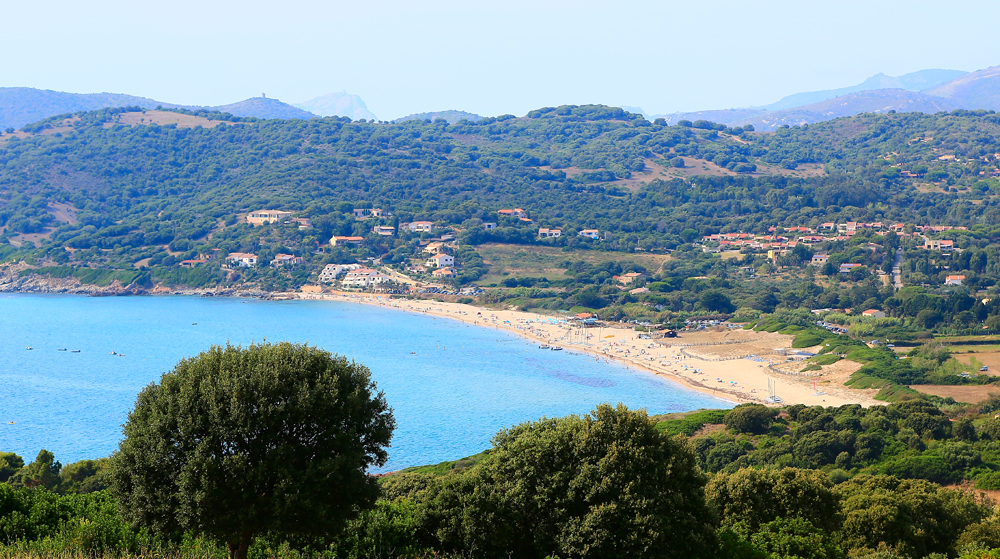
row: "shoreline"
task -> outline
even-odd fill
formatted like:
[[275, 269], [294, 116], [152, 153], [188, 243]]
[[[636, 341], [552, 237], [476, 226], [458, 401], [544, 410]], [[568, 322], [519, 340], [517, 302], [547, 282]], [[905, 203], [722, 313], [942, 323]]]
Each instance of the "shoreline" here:
[[[674, 382], [685, 388], [732, 403], [757, 403], [780, 406], [801, 403], [809, 405], [837, 406], [846, 404], [883, 405], [865, 392], [839, 388], [834, 394], [817, 393], [805, 383], [772, 372], [764, 366], [764, 360], [732, 359], [717, 361], [700, 359], [686, 351], [682, 338], [676, 338], [677, 343], [657, 343], [652, 340], [639, 338], [637, 333], [627, 328], [573, 328], [562, 318], [523, 311], [489, 309], [470, 305], [421, 299], [395, 298], [389, 295], [365, 294], [346, 292], [322, 293], [286, 293], [289, 297], [305, 300], [355, 303], [455, 320], [473, 326], [502, 330], [533, 342], [582, 353], [599, 360], [612, 361], [629, 369], [633, 368]], [[781, 404], [770, 404], [765, 401], [767, 380], [780, 384]], [[709, 381], [716, 378], [718, 386], [713, 386]]]
[[[75, 278], [45, 278], [31, 274], [21, 277], [17, 266], [6, 266], [0, 277], [0, 293], [103, 296], [161, 296], [168, 295], [245, 298], [263, 300], [324, 300], [357, 303], [457, 320], [472, 326], [503, 330], [536, 343], [579, 352], [598, 360], [612, 361], [619, 365], [670, 380], [685, 389], [705, 394], [729, 403], [760, 403], [774, 406], [765, 401], [768, 380], [779, 384], [780, 405], [798, 404], [836, 406], [847, 404], [883, 405], [864, 391], [832, 386], [833, 394], [808, 390], [808, 382], [769, 371], [763, 364], [764, 360], [732, 359], [722, 361], [687, 352], [682, 338], [671, 339], [674, 343], [657, 343], [639, 338], [635, 331], [622, 327], [572, 328], [564, 318], [523, 311], [492, 309], [429, 299], [395, 298], [389, 295], [347, 292], [269, 292], [257, 289], [185, 289], [124, 287], [116, 283], [104, 287], [82, 284]], [[592, 330], [599, 330], [596, 340]]]

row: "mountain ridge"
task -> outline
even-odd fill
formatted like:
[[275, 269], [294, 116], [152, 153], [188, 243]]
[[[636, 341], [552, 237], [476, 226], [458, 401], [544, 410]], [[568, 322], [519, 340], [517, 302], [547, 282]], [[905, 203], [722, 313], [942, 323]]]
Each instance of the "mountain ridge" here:
[[17, 128], [58, 115], [108, 108], [131, 106], [147, 109], [163, 108], [196, 110], [203, 109], [222, 111], [241, 117], [269, 118], [294, 118], [298, 119], [315, 118], [316, 115], [275, 99], [259, 97], [219, 106], [195, 106], [170, 103], [133, 95], [113, 93], [71, 93], [23, 87], [1, 87], [0, 92], [0, 129]]

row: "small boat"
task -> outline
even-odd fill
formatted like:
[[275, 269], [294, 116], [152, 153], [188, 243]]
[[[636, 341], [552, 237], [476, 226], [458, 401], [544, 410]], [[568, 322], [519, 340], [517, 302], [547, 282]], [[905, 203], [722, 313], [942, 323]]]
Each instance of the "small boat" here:
[[67, 351], [67, 348], [59, 348], [56, 350], [61, 351]]
[[561, 351], [564, 349], [561, 347], [553, 347], [552, 350], [555, 351]]
[[17, 424], [13, 421], [10, 421], [6, 423], [9, 425], [13, 425]]
[[27, 345], [26, 350], [33, 350], [33, 347], [32, 346], [28, 346]]
[[549, 350], [547, 349], [552, 349], [550, 346], [546, 345], [541, 345], [540, 344], [539, 349], [544, 349]]
[[117, 352], [115, 351], [110, 351], [110, 354], [113, 355], [117, 355]]
[[79, 353], [82, 351], [78, 349], [74, 349], [76, 350], [70, 350], [70, 352], [75, 353]]
[[196, 322], [194, 323], [192, 323], [192, 325], [196, 325], [199, 323]]

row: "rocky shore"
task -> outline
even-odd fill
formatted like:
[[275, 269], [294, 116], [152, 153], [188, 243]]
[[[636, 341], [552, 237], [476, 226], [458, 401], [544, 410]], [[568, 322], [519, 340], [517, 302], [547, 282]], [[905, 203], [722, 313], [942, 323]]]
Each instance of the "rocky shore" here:
[[238, 297], [265, 299], [290, 299], [288, 294], [270, 292], [250, 287], [198, 289], [184, 288], [174, 288], [158, 285], [151, 287], [143, 287], [135, 284], [123, 285], [117, 279], [106, 286], [81, 283], [76, 277], [58, 278], [31, 273], [22, 273], [32, 268], [22, 263], [0, 266], [0, 293], [27, 293], [66, 294], [98, 296], [167, 295]]

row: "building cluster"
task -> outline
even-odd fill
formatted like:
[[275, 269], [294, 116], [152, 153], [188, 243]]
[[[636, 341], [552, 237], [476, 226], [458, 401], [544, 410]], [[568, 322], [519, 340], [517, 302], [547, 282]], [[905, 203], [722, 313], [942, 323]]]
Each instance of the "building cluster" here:
[[[715, 252], [746, 249], [757, 252], [768, 252], [769, 257], [785, 254], [800, 243], [810, 245], [826, 241], [848, 241], [858, 232], [868, 230], [879, 236], [894, 234], [898, 236], [921, 236], [925, 234], [968, 229], [962, 226], [918, 225], [914, 227], [914, 234], [905, 233], [905, 223], [888, 224], [881, 222], [849, 222], [843, 223], [825, 222], [815, 228], [805, 227], [793, 227], [782, 229], [771, 227], [766, 235], [739, 232], [735, 233], [723, 233], [703, 236], [701, 241], [711, 246], [705, 246], [706, 251]], [[953, 250], [953, 240], [932, 240], [925, 237], [924, 249], [947, 252]], [[826, 255], [818, 255], [825, 259], [819, 262], [814, 256], [813, 264], [824, 264]]]

